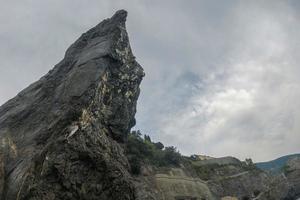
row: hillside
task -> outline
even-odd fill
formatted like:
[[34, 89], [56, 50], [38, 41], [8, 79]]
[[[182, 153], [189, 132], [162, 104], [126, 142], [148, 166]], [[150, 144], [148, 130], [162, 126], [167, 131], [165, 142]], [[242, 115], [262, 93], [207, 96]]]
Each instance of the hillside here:
[[293, 155], [289, 155], [283, 156], [274, 160], [273, 160], [266, 162], [260, 162], [255, 164], [257, 167], [263, 170], [270, 171], [275, 173], [279, 173], [287, 163], [289, 160], [298, 157], [300, 157], [300, 154], [291, 154]]
[[291, 188], [285, 177], [272, 175], [259, 169], [251, 162], [242, 162], [233, 157], [211, 158], [204, 160], [195, 155], [189, 157], [183, 156], [179, 153], [175, 147], [165, 147], [161, 142], [153, 142], [149, 136], [143, 135], [138, 131], [132, 131], [129, 135], [126, 145], [125, 151], [131, 165], [131, 170], [135, 177], [141, 190], [138, 194], [143, 199], [160, 199], [171, 200], [178, 199], [182, 200], [199, 199], [205, 199], [209, 200], [220, 199], [258, 199], [262, 200], [275, 199], [288, 199], [293, 200], [295, 196], [294, 193], [290, 193]]

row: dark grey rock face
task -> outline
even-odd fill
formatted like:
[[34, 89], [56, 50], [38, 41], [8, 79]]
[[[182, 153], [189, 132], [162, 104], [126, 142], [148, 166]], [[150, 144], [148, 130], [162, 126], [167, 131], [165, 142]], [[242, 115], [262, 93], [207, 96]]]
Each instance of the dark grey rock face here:
[[139, 85], [144, 75], [143, 69], [135, 60], [131, 50], [125, 26], [127, 11], [120, 10], [111, 18], [105, 20], [81, 36], [67, 51], [63, 60], [58, 64], [46, 75], [21, 92], [15, 97], [0, 107], [0, 200], [32, 199], [135, 199], [135, 188], [129, 172], [128, 162], [119, 143], [125, 139], [128, 132], [135, 123], [136, 102], [139, 95]]

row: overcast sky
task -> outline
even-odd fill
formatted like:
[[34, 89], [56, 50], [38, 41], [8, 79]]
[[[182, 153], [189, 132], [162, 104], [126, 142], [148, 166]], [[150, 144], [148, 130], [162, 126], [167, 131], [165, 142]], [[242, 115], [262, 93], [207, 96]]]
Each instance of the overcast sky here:
[[70, 0], [0, 0], [0, 104], [15, 96], [18, 92], [46, 73], [61, 60], [67, 47], [83, 33], [104, 19], [110, 17], [117, 9], [125, 9], [129, 12], [127, 26], [133, 51], [145, 71], [146, 76], [141, 86], [141, 94], [138, 105], [137, 122], [136, 128], [149, 135], [156, 141], [161, 141], [166, 145], [174, 145], [184, 154], [204, 154], [218, 157], [230, 155], [243, 159], [250, 156], [255, 161], [269, 160], [287, 154], [300, 152], [300, 17], [300, 1], [274, 1], [250, 1], [188, 0], [149, 1], [135, 0], [130, 1]]

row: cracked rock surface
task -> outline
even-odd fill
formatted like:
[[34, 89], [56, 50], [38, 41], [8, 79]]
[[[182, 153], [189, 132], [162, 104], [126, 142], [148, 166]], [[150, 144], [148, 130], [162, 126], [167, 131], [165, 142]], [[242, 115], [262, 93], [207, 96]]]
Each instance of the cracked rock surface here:
[[85, 33], [73, 44], [68, 49], [63, 60], [38, 81], [31, 85], [0, 107], [0, 200], [43, 199], [47, 200], [58, 199], [135, 199], [135, 187], [129, 171], [129, 165], [120, 143], [125, 140], [128, 133], [135, 122], [136, 105], [139, 94], [139, 85], [144, 75], [143, 69], [136, 61], [131, 50], [125, 25], [127, 12], [121, 9], [112, 17], [103, 21], [93, 28]]

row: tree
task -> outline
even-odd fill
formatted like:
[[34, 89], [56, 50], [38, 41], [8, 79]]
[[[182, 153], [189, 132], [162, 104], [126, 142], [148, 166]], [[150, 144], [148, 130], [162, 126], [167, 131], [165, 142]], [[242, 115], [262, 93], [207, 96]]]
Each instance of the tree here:
[[142, 134], [141, 134], [140, 130], [133, 130], [135, 131], [131, 131], [130, 135], [131, 135], [137, 138], [141, 138]]
[[150, 142], [151, 142], [151, 139], [149, 135], [144, 135], [144, 140]]
[[161, 142], [158, 142], [154, 143], [154, 145], [157, 149], [161, 150], [165, 147], [164, 146]]
[[181, 158], [181, 156], [179, 152], [177, 151], [176, 147], [172, 146], [168, 147], [165, 147], [165, 151], [164, 149], [165, 156], [164, 157], [166, 161], [168, 164], [179, 165]]
[[248, 166], [253, 166], [254, 165], [252, 159], [250, 158], [246, 158], [245, 161]]

